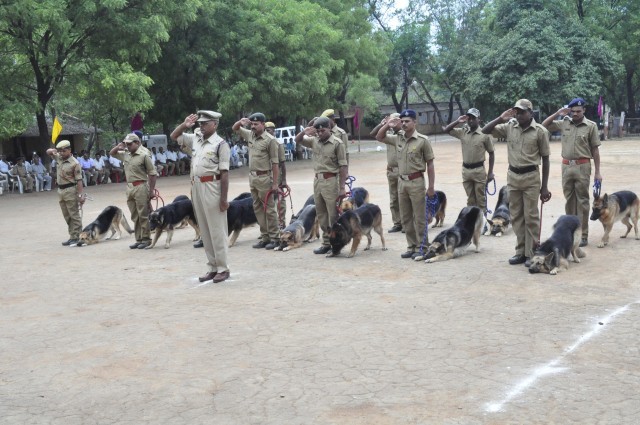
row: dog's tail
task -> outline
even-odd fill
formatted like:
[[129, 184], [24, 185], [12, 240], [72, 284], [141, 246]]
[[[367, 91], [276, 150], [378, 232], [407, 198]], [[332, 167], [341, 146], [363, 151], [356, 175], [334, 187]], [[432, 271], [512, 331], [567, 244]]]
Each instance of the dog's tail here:
[[134, 232], [130, 226], [124, 215], [125, 214], [122, 214], [120, 222], [121, 222], [121, 224], [128, 233], [129, 234], [135, 233]]

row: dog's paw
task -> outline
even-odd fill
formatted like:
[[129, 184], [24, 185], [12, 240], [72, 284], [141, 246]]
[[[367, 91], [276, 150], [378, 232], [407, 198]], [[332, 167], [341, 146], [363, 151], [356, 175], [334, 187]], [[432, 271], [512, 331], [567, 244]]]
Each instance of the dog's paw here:
[[491, 236], [491, 234], [490, 230], [488, 230], [482, 234], [485, 236]]
[[144, 248], [146, 250], [153, 249], [153, 246], [151, 245], [148, 246]]
[[425, 260], [424, 262], [427, 263], [434, 263], [436, 261], [435, 258], [434, 256], [434, 258], [430, 258]]
[[120, 238], [120, 236], [115, 236], [117, 237], [113, 238], [115, 240], [119, 240]]
[[626, 235], [622, 235], [622, 236], [619, 237], [623, 239], [627, 237]]
[[282, 251], [288, 251], [291, 249], [289, 248], [291, 247], [287, 246], [283, 248], [282, 247]]
[[425, 259], [424, 256], [420, 255], [418, 256], [417, 256], [414, 258], [412, 259], [415, 261], [423, 261]]
[[328, 258], [332, 257], [337, 256], [331, 252], [327, 254], [326, 257], [327, 258]]
[[370, 250], [370, 247], [365, 247], [363, 250], [365, 251]]
[[503, 235], [503, 233], [501, 232], [498, 233], [494, 236], [498, 237], [502, 237]]
[[106, 236], [105, 240], [111, 240], [111, 236], [107, 237]]
[[347, 258], [351, 258], [355, 256], [355, 253], [351, 254], [353, 253], [351, 253], [347, 255]]
[[551, 270], [550, 270], [549, 274], [552, 275], [557, 275], [558, 271], [558, 270], [559, 269], [555, 268]]
[[384, 248], [383, 246], [382, 251], [386, 251], [389, 249], [385, 247]]
[[596, 246], [599, 248], [604, 248], [607, 244], [603, 242], [601, 242]]
[[164, 245], [164, 249], [169, 249], [170, 247], [170, 245], [166, 244]]

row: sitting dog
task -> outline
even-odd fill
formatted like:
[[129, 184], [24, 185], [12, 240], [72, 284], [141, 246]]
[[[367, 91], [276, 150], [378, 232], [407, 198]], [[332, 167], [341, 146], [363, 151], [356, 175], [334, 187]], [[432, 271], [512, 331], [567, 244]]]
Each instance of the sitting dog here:
[[250, 193], [245, 192], [241, 194], [229, 203], [227, 214], [228, 236], [231, 235], [229, 243], [229, 247], [234, 245], [242, 229], [257, 224], [257, 219], [253, 207], [253, 200]]
[[370, 249], [372, 239], [371, 232], [372, 229], [380, 235], [381, 241], [383, 246], [382, 250], [386, 250], [385, 240], [383, 234], [381, 209], [374, 204], [366, 204], [354, 210], [345, 211], [332, 226], [330, 234], [330, 239], [331, 251], [326, 257], [331, 257], [339, 255], [340, 251], [353, 239], [350, 252], [348, 256], [350, 258], [354, 256], [363, 235], [367, 236], [368, 242], [366, 250]]
[[[447, 198], [444, 192], [440, 191], [435, 191], [435, 195], [437, 199], [437, 210], [434, 216], [433, 212], [431, 208], [427, 208], [427, 226], [435, 219], [435, 224], [431, 227], [442, 227], [445, 216], [445, 212], [447, 203]], [[429, 200], [427, 196], [427, 205], [429, 205]]]
[[[120, 239], [122, 233], [120, 227], [121, 224], [130, 235], [133, 232], [121, 209], [114, 206], [108, 206], [101, 212], [95, 220], [86, 226], [80, 234], [77, 246], [89, 245], [97, 243], [104, 238], [110, 229], [111, 233], [106, 239]], [[112, 237], [117, 233], [116, 238]]]
[[500, 190], [494, 213], [493, 214], [491, 219], [487, 219], [488, 226], [485, 226], [485, 230], [484, 235], [488, 236], [493, 235], [497, 237], [501, 237], [508, 227], [510, 223], [509, 200], [509, 191], [507, 186], [503, 186]]
[[638, 224], [640, 202], [636, 194], [630, 191], [620, 191], [609, 195], [605, 193], [603, 197], [594, 195], [593, 207], [590, 219], [593, 221], [600, 220], [604, 228], [604, 234], [601, 241], [597, 246], [601, 248], [605, 246], [609, 243], [609, 235], [613, 225], [616, 221], [620, 221], [627, 226], [627, 232], [620, 238], [626, 238], [633, 227], [635, 231], [635, 240], [639, 239]]
[[357, 187], [352, 189], [351, 196], [344, 198], [341, 202], [340, 209], [343, 211], [351, 210], [355, 208], [358, 208], [367, 203], [369, 203], [369, 193], [365, 188], [361, 187]]
[[564, 215], [559, 217], [553, 228], [554, 230], [551, 237], [543, 243], [535, 251], [529, 269], [529, 273], [545, 273], [553, 275], [557, 274], [561, 265], [568, 270], [568, 257], [571, 253], [574, 262], [580, 263], [580, 259], [587, 255], [578, 247], [581, 240], [581, 227], [580, 220], [577, 216], [569, 215]]
[[152, 212], [149, 216], [150, 226], [156, 229], [152, 243], [144, 249], [152, 249], [156, 244], [163, 231], [167, 230], [167, 236], [164, 248], [169, 249], [172, 238], [174, 229], [185, 219], [195, 229], [196, 237], [192, 240], [197, 241], [200, 237], [200, 232], [194, 212], [191, 200], [188, 199], [168, 204]]
[[312, 195], [307, 198], [301, 210], [296, 214], [291, 216], [290, 223], [291, 224], [297, 219], [304, 209], [306, 207], [309, 205], [315, 205], [315, 200], [314, 195]]
[[308, 205], [300, 212], [297, 219], [283, 230], [281, 234], [281, 241], [280, 246], [274, 249], [277, 250], [287, 251], [295, 248], [299, 248], [303, 243], [319, 236], [319, 227], [316, 215], [316, 209], [315, 205]]
[[462, 209], [456, 221], [452, 227], [439, 233], [427, 249], [424, 255], [415, 257], [415, 261], [425, 260], [426, 263], [430, 263], [448, 260], [454, 257], [454, 252], [469, 245], [472, 241], [475, 246], [475, 252], [479, 252], [479, 242], [483, 221], [483, 215], [481, 209], [475, 206], [470, 206]]

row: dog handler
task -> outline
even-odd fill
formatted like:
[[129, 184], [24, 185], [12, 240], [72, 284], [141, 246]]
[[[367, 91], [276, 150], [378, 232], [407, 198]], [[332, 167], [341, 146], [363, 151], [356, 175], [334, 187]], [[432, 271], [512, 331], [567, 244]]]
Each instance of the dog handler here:
[[[562, 108], [544, 120], [542, 124], [551, 132], [561, 131], [562, 157], [562, 180], [563, 192], [566, 200], [565, 209], [566, 214], [578, 216], [581, 220], [582, 232], [580, 247], [588, 245], [588, 228], [590, 204], [590, 194], [589, 190], [591, 170], [591, 159], [593, 158], [595, 171], [594, 181], [601, 181], [599, 147], [601, 143], [596, 123], [584, 117], [586, 102], [583, 98], [574, 98], [566, 108]], [[564, 115], [564, 119], [556, 119], [560, 115]]]
[[331, 133], [331, 121], [325, 117], [321, 117], [314, 120], [313, 127], [306, 127], [304, 131], [297, 134], [295, 140], [297, 144], [313, 149], [314, 175], [314, 199], [316, 207], [318, 222], [323, 231], [322, 240], [322, 246], [314, 250], [314, 254], [327, 254], [331, 249], [329, 235], [331, 231], [331, 226], [336, 222], [338, 215], [336, 204], [339, 196], [345, 197], [345, 186], [348, 170], [345, 148], [344, 144]]
[[111, 149], [110, 155], [122, 161], [127, 184], [126, 197], [132, 220], [134, 224], [136, 242], [128, 247], [132, 249], [145, 249], [151, 245], [150, 229], [148, 221], [150, 200], [153, 195], [156, 181], [157, 173], [147, 149], [143, 147], [139, 138], [136, 134], [131, 133], [126, 136], [123, 141]]
[[[434, 184], [435, 180], [434, 155], [427, 136], [420, 134], [416, 129], [416, 121], [417, 115], [414, 110], [408, 109], [401, 112], [400, 118], [393, 118], [387, 121], [379, 130], [376, 136], [377, 141], [396, 147], [398, 154], [399, 176], [400, 180], [398, 186], [402, 226], [405, 232], [408, 245], [406, 253], [401, 254], [401, 258], [415, 258], [419, 255], [426, 224], [426, 208], [424, 172], [427, 171], [429, 183], [426, 193], [430, 198], [435, 196]], [[403, 131], [396, 135], [388, 133], [389, 129], [397, 126], [400, 121]]]
[[[233, 125], [232, 129], [242, 137], [247, 143], [249, 151], [250, 189], [253, 201], [253, 208], [260, 227], [261, 239], [258, 243], [254, 244], [252, 248], [264, 248], [270, 251], [279, 245], [280, 233], [278, 214], [275, 203], [277, 197], [279, 174], [278, 141], [265, 130], [266, 115], [259, 113], [255, 113], [247, 118], [242, 118]], [[272, 194], [268, 196], [266, 210], [264, 206], [265, 199], [271, 190]], [[251, 126], [251, 130], [244, 128], [246, 126]]]
[[[544, 202], [550, 199], [551, 195], [547, 188], [549, 173], [549, 156], [550, 152], [548, 131], [533, 118], [533, 105], [528, 99], [521, 99], [516, 102], [514, 107], [505, 111], [482, 129], [482, 133], [491, 135], [496, 138], [506, 139], [507, 143], [509, 170], [507, 176], [507, 183], [509, 190], [509, 206], [513, 230], [517, 237], [516, 252], [514, 256], [509, 259], [509, 264], [515, 265], [525, 263], [525, 267], [529, 267], [533, 253], [534, 245], [540, 229], [540, 223], [538, 207], [538, 197]], [[537, 167], [542, 159], [542, 180]], [[515, 115], [516, 121], [510, 121]]]
[[[495, 158], [493, 144], [489, 136], [482, 133], [479, 128], [480, 111], [475, 108], [470, 108], [465, 115], [461, 115], [458, 119], [442, 129], [442, 130], [461, 141], [463, 165], [462, 172], [463, 186], [467, 195], [467, 206], [478, 206], [485, 214], [486, 210], [486, 185], [494, 179], [494, 175], [493, 170]], [[485, 155], [488, 151], [489, 155], [489, 169], [487, 173], [484, 166]], [[454, 128], [459, 124], [463, 124], [466, 123], [464, 127]]]
[[82, 205], [85, 201], [83, 194], [82, 171], [81, 167], [77, 159], [73, 157], [71, 149], [71, 143], [67, 140], [62, 140], [53, 148], [49, 149], [45, 152], [56, 162], [58, 192], [59, 204], [64, 218], [68, 226], [68, 230], [70, 238], [61, 244], [64, 246], [75, 246], [78, 242], [79, 235], [82, 230], [82, 223], [78, 203]]
[[[177, 142], [186, 153], [192, 155], [191, 167], [192, 185], [192, 201], [207, 259], [208, 273], [198, 279], [201, 283], [212, 279], [215, 284], [230, 278], [230, 273], [227, 261], [228, 253], [228, 237], [227, 210], [229, 205], [227, 198], [229, 181], [230, 153], [229, 144], [216, 133], [221, 114], [217, 112], [208, 110], [201, 110], [196, 114], [190, 114], [170, 135], [171, 139]], [[197, 121], [201, 127], [192, 134], [183, 132], [188, 128], [192, 128]]]
[[[278, 187], [282, 189], [287, 186], [286, 177], [285, 144], [278, 141], [279, 174]], [[278, 205], [279, 226], [282, 231], [286, 226], [286, 199], [279, 194]], [[265, 123], [265, 131], [275, 137], [275, 124], [270, 121]]]

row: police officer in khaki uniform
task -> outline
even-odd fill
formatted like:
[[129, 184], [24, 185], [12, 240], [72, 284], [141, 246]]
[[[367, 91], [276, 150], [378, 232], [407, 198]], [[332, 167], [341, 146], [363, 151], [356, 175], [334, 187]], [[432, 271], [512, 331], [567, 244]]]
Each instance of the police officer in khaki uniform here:
[[321, 117], [314, 120], [314, 127], [308, 127], [296, 135], [295, 142], [305, 147], [313, 149], [314, 176], [314, 198], [318, 222], [323, 232], [322, 241], [322, 246], [314, 250], [314, 254], [327, 254], [331, 249], [329, 238], [331, 227], [336, 221], [338, 216], [336, 202], [340, 196], [344, 197], [346, 193], [345, 188], [345, 183], [348, 172], [345, 147], [331, 132], [331, 121], [325, 117]]
[[[575, 215], [581, 219], [582, 228], [581, 247], [588, 245], [588, 228], [590, 204], [590, 195], [589, 190], [591, 170], [591, 159], [593, 159], [595, 171], [593, 180], [601, 182], [599, 147], [601, 143], [598, 136], [599, 132], [596, 123], [584, 117], [586, 102], [581, 98], [574, 98], [566, 108], [562, 108], [544, 120], [542, 124], [551, 132], [561, 131], [562, 157], [562, 180], [563, 192], [566, 200], [565, 209], [566, 214]], [[563, 119], [557, 119], [559, 115], [564, 115]]]
[[[408, 245], [405, 253], [401, 254], [401, 258], [414, 258], [420, 254], [426, 223], [426, 206], [424, 173], [426, 168], [429, 181], [428, 188], [426, 192], [430, 198], [435, 196], [434, 184], [435, 180], [434, 155], [427, 136], [420, 134], [416, 129], [417, 114], [414, 110], [408, 109], [402, 112], [399, 118], [389, 119], [379, 130], [376, 136], [376, 140], [396, 147], [398, 153], [399, 179], [398, 187], [399, 193], [400, 211], [402, 219], [402, 226], [405, 232]], [[397, 126], [400, 121], [403, 131], [395, 135], [389, 133], [389, 129]]]
[[[201, 235], [207, 259], [208, 273], [198, 279], [202, 282], [212, 280], [216, 284], [230, 278], [230, 273], [227, 260], [228, 252], [228, 226], [227, 221], [229, 173], [230, 161], [230, 148], [227, 142], [216, 133], [221, 114], [214, 111], [202, 110], [195, 114], [190, 115], [170, 135], [171, 139], [177, 142], [184, 151], [191, 156], [192, 200]], [[201, 126], [193, 134], [183, 133], [187, 129], [193, 127], [196, 122]]]
[[145, 249], [151, 245], [149, 222], [148, 218], [150, 201], [153, 195], [156, 181], [157, 173], [147, 149], [143, 147], [139, 138], [136, 134], [131, 133], [127, 135], [123, 141], [111, 149], [110, 155], [122, 161], [127, 182], [126, 198], [135, 230], [136, 243], [128, 246], [132, 249]]
[[[402, 224], [400, 212], [398, 193], [398, 182], [399, 178], [398, 169], [398, 153], [395, 145], [386, 144], [387, 160], [387, 177], [389, 189], [390, 207], [393, 225], [387, 232], [392, 233], [402, 231]], [[375, 137], [380, 129], [387, 121], [387, 119], [400, 118], [400, 113], [394, 113], [386, 117], [370, 132], [370, 136]], [[402, 125], [399, 120], [397, 127], [390, 128], [390, 133], [397, 134], [402, 129]]]
[[[462, 149], [463, 166], [462, 170], [463, 186], [467, 195], [467, 206], [476, 206], [486, 213], [486, 184], [494, 179], [494, 175], [493, 171], [495, 158], [493, 144], [490, 137], [482, 133], [479, 128], [480, 111], [476, 108], [472, 108], [467, 111], [466, 115], [462, 115], [458, 119], [447, 126], [443, 127], [443, 131], [460, 140]], [[489, 152], [489, 169], [487, 174], [484, 165], [486, 152]], [[455, 128], [459, 124], [463, 124], [466, 123], [464, 127]]]
[[[255, 113], [247, 118], [243, 118], [235, 123], [232, 128], [247, 142], [249, 152], [250, 188], [253, 201], [253, 207], [261, 230], [261, 240], [252, 246], [255, 248], [263, 248], [271, 250], [279, 245], [280, 234], [278, 214], [275, 201], [277, 197], [279, 174], [278, 141], [265, 130], [266, 117], [261, 113]], [[266, 211], [264, 205], [265, 201], [267, 203]], [[250, 126], [251, 130], [243, 127]]]
[[332, 109], [327, 109], [322, 113], [321, 117], [325, 117], [329, 119], [331, 123], [331, 129], [332, 135], [338, 139], [344, 144], [345, 148], [345, 153], [348, 164], [349, 159], [348, 144], [348, 136], [345, 130], [338, 126], [335, 120], [335, 111]]
[[[509, 190], [509, 206], [512, 225], [517, 238], [516, 254], [508, 260], [512, 265], [525, 263], [528, 268], [533, 254], [534, 245], [539, 235], [540, 225], [538, 206], [538, 197], [543, 201], [550, 199], [551, 195], [547, 187], [549, 172], [549, 157], [550, 152], [548, 131], [533, 118], [533, 105], [528, 99], [519, 99], [514, 107], [505, 111], [482, 129], [482, 133], [491, 135], [496, 138], [506, 139], [508, 152], [509, 171], [507, 177], [507, 182]], [[542, 180], [538, 167], [542, 158]], [[510, 121], [515, 115], [516, 121]]]
[[[286, 178], [285, 151], [285, 145], [276, 139], [278, 142], [279, 177], [278, 187], [282, 189], [287, 186]], [[279, 226], [282, 231], [286, 226], [286, 200], [279, 192], [278, 205]], [[275, 124], [272, 122], [265, 122], [265, 131], [269, 133], [270, 135], [275, 137]]]
[[68, 226], [68, 230], [70, 238], [61, 244], [65, 246], [73, 246], [77, 245], [80, 232], [82, 231], [82, 223], [78, 204], [84, 204], [85, 198], [83, 193], [82, 172], [79, 162], [72, 156], [71, 143], [67, 140], [63, 140], [58, 143], [55, 148], [48, 149], [46, 152], [56, 164], [56, 179], [58, 187], [58, 192], [59, 204], [64, 218]]

